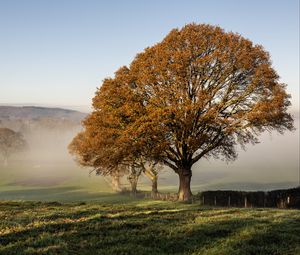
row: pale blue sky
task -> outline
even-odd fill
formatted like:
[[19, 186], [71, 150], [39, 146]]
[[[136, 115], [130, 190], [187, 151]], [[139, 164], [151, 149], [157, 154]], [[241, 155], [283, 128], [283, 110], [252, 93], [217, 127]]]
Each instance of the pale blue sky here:
[[228, 31], [238, 32], [255, 43], [262, 44], [271, 55], [274, 67], [281, 77], [281, 81], [288, 84], [288, 91], [292, 94], [293, 110], [299, 110], [299, 0], [209, 0], [204, 1], [146, 0], [123, 0], [92, 1], [40, 0], [32, 1], [0, 0], [0, 104], [32, 103], [36, 104], [65, 106], [76, 105], [89, 105], [96, 89], [104, 78], [112, 75], [118, 67], [129, 64], [135, 55], [146, 47], [160, 41], [172, 28], [179, 27], [191, 22], [219, 25]]

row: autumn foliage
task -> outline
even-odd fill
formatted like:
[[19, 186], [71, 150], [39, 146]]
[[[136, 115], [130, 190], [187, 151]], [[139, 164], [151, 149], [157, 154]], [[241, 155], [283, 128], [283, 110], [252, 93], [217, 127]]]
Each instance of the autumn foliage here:
[[276, 72], [272, 67], [269, 54], [259, 45], [255, 45], [249, 40], [236, 33], [226, 32], [218, 26], [190, 24], [180, 29], [174, 29], [160, 42], [138, 54], [129, 67], [123, 67], [116, 72], [115, 77], [106, 79], [97, 91], [93, 101], [94, 110], [84, 122], [84, 131], [76, 136], [70, 146], [71, 153], [75, 154], [80, 164], [94, 167], [107, 174], [117, 171], [119, 165], [134, 166], [148, 162], [158, 162], [167, 166], [179, 175], [179, 200], [189, 200], [191, 195], [190, 185], [192, 174], [192, 167], [199, 159], [212, 157], [233, 160], [237, 157], [236, 147], [239, 143], [243, 148], [247, 143], [257, 144], [259, 134], [265, 131], [274, 131], [282, 132], [293, 129], [293, 119], [287, 111], [290, 105], [289, 96], [285, 89], [286, 85], [281, 83]]

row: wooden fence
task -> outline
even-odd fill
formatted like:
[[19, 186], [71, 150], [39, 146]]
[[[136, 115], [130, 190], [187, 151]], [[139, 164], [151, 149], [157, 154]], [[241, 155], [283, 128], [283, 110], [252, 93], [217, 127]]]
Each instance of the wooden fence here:
[[215, 206], [228, 207], [243, 207], [247, 208], [256, 207], [266, 207], [289, 208], [296, 208], [300, 209], [300, 187], [297, 188], [281, 190], [276, 190], [265, 192], [258, 191], [256, 192], [234, 191], [205, 191], [195, 195], [194, 199], [198, 200], [203, 205]]

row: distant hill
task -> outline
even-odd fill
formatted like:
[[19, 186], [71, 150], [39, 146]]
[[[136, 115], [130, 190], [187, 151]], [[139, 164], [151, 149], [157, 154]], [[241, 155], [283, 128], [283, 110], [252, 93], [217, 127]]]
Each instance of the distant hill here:
[[37, 119], [44, 118], [65, 119], [70, 120], [75, 122], [79, 122], [86, 117], [87, 114], [78, 111], [59, 108], [35, 107], [37, 106], [23, 106], [19, 107], [15, 106], [0, 106], [0, 119]]

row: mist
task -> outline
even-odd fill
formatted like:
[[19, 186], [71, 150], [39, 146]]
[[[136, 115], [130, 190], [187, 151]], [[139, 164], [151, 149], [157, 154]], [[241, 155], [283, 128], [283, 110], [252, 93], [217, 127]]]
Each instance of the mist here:
[[[11, 157], [7, 169], [0, 164], [0, 190], [6, 192], [7, 197], [10, 198], [10, 190], [34, 188], [68, 187], [68, 192], [82, 191], [90, 193], [105, 192], [113, 192], [104, 177], [89, 173], [92, 169], [78, 166], [68, 151], [67, 147], [74, 137], [82, 128], [80, 122], [69, 122], [62, 119], [53, 120], [43, 119], [36, 122], [4, 121], [1, 125], [22, 133], [28, 144], [29, 149], [25, 152], [15, 154]], [[239, 155], [236, 161], [227, 163], [221, 160], [209, 159], [202, 159], [193, 166], [192, 188], [194, 192], [211, 189], [260, 190], [294, 187], [298, 185], [299, 171], [299, 113], [295, 117], [296, 130], [292, 132], [287, 132], [282, 135], [275, 133], [265, 133], [260, 136], [260, 143], [255, 145], [248, 145], [245, 151], [238, 147]], [[160, 173], [158, 181], [160, 191], [176, 191], [178, 187], [178, 176], [170, 169], [166, 167]], [[147, 178], [141, 176], [138, 188], [150, 190], [152, 185]], [[125, 188], [128, 184], [125, 176], [121, 181]]]
[[[193, 167], [192, 187], [194, 191], [200, 190], [215, 189], [253, 190], [265, 190], [285, 188], [300, 186], [299, 179], [299, 112], [293, 114], [295, 122], [294, 123], [296, 130], [292, 132], [286, 132], [282, 134], [275, 132], [270, 133], [266, 132], [259, 136], [260, 143], [254, 145], [248, 144], [245, 151], [238, 146], [238, 159], [232, 162], [226, 162], [221, 160], [211, 159], [200, 159]], [[178, 185], [177, 175], [170, 175], [169, 171], [164, 171], [161, 175], [160, 182], [164, 185]]]

